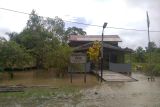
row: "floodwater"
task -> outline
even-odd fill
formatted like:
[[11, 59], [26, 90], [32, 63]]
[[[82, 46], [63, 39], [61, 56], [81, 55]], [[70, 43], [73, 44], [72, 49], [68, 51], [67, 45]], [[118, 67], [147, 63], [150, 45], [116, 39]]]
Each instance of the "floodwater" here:
[[160, 77], [156, 77], [156, 79], [154, 82], [148, 81], [147, 76], [137, 73], [132, 75], [135, 78], [139, 80], [140, 81], [132, 82], [109, 82], [103, 83], [100, 85], [96, 86], [93, 88], [86, 89], [81, 91], [82, 95], [83, 96], [75, 99], [60, 99], [59, 101], [51, 100], [47, 104], [46, 106], [49, 107], [53, 107], [52, 103], [53, 104], [56, 104], [57, 107], [160, 107]]
[[87, 107], [160, 107], [160, 77], [156, 77], [156, 79], [154, 82], [148, 81], [147, 77], [142, 74], [140, 74], [136, 73], [136, 74], [131, 75], [135, 78], [139, 80], [140, 81], [132, 82], [114, 82], [104, 83], [99, 86], [94, 87], [96, 88], [85, 90], [84, 92], [84, 96], [81, 100], [81, 103], [77, 104], [80, 107], [82, 106]]
[[12, 79], [10, 79], [8, 73], [4, 73], [2, 74], [4, 75], [0, 76], [1, 77], [3, 78], [1, 79], [0, 80], [0, 86], [3, 85], [23, 85], [27, 86], [38, 85], [47, 85], [52, 87], [56, 87], [59, 88], [57, 87], [74, 86], [80, 88], [96, 86], [94, 85], [98, 84], [96, 77], [93, 75], [91, 75], [87, 74], [87, 82], [88, 83], [84, 84], [84, 74], [73, 74], [72, 84], [71, 85], [70, 75], [66, 75], [65, 77], [61, 78], [59, 78], [55, 77], [55, 76], [54, 72], [46, 71], [40, 71], [36, 73], [36, 71], [31, 71], [25, 72], [25, 71], [23, 72], [14, 72], [14, 78]]
[[[132, 76], [133, 77], [139, 81], [133, 82], [104, 82], [101, 84], [96, 85], [89, 88], [86, 88], [77, 93], [77, 96], [72, 97], [72, 95], [64, 96], [65, 97], [60, 96], [55, 98], [44, 98], [35, 100], [35, 102], [30, 102], [30, 103], [26, 101], [24, 105], [19, 103], [12, 103], [12, 107], [29, 107], [27, 106], [34, 107], [160, 107], [160, 77], [156, 77], [155, 80], [156, 81], [148, 81], [147, 76], [144, 75], [139, 73], [133, 73]], [[78, 93], [79, 93], [81, 94], [79, 95]]]

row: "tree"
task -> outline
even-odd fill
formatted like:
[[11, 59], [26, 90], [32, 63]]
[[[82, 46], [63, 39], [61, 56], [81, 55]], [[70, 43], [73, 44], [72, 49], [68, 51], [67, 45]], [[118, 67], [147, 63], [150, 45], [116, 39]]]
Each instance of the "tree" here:
[[16, 38], [18, 35], [18, 33], [14, 32], [9, 33], [11, 32], [9, 32], [5, 33], [9, 36], [10, 40], [15, 40], [16, 42]]
[[4, 37], [0, 37], [0, 43], [2, 43], [6, 41], [7, 41]]
[[30, 15], [28, 22], [27, 20], [27, 24], [26, 28], [34, 31], [41, 30], [43, 30], [40, 28], [43, 28], [43, 18], [39, 16], [38, 15], [35, 11], [36, 10], [32, 10], [31, 14]]
[[65, 40], [67, 41], [69, 36], [72, 35], [79, 35], [83, 36], [87, 34], [86, 33], [82, 28], [72, 27], [71, 27], [67, 28], [67, 30], [65, 32]]
[[46, 56], [48, 52], [53, 51], [60, 45], [60, 42], [57, 37], [52, 36], [52, 34], [46, 31], [40, 32], [42, 31], [37, 32], [23, 31], [25, 32], [21, 33], [21, 43], [23, 46], [27, 48], [27, 49], [32, 55], [35, 58], [36, 62], [35, 61], [37, 68], [43, 68], [44, 66], [44, 61]]
[[20, 45], [13, 41], [9, 41], [5, 42], [1, 47], [0, 50], [0, 54], [1, 58], [0, 56], [1, 66], [3, 66], [5, 68], [15, 68], [13, 67], [17, 68], [15, 67], [19, 68], [22, 68], [28, 65], [30, 61], [31, 56], [30, 58], [30, 56], [24, 47], [21, 47]]
[[59, 78], [61, 74], [61, 78], [62, 77], [64, 73], [68, 70], [68, 67], [70, 63], [70, 60], [69, 59], [72, 52], [72, 49], [66, 44], [62, 44], [64, 45], [59, 45], [59, 47], [54, 51], [52, 51], [48, 52], [48, 53], [45, 59], [45, 67], [46, 69], [55, 68], [57, 71], [57, 75]]
[[136, 49], [135, 56], [135, 60], [138, 62], [146, 62], [145, 50], [141, 47], [139, 47]]
[[151, 52], [155, 51], [155, 50], [157, 47], [155, 43], [156, 42], [150, 42], [149, 45], [149, 47], [146, 47], [146, 52], [152, 51]]
[[67, 30], [65, 32], [66, 35], [84, 35], [82, 36], [86, 35], [86, 34], [85, 30], [84, 32], [82, 28], [72, 27], [71, 27], [67, 28]]
[[99, 42], [97, 41], [96, 40], [90, 48], [89, 46], [89, 50], [87, 52], [88, 55], [90, 60], [94, 62], [98, 62], [100, 54], [100, 50], [101, 46]]
[[60, 43], [60, 39], [63, 38], [59, 36], [63, 35], [63, 31], [64, 25], [63, 20], [59, 19], [61, 18], [49, 19], [45, 20], [45, 19], [37, 15], [34, 10], [31, 13], [30, 17], [28, 21], [25, 29], [19, 34], [13, 37], [16, 39], [10, 39], [14, 41], [15, 41], [19, 44], [25, 47], [31, 54], [35, 59], [36, 67], [39, 68], [43, 68], [44, 62], [47, 52], [54, 50]]
[[57, 17], [53, 18], [55, 19], [47, 18], [47, 20], [45, 20], [45, 24], [44, 24], [47, 31], [51, 33], [55, 36], [61, 41], [64, 42], [64, 38], [65, 34], [64, 36], [65, 31], [64, 26], [65, 28], [65, 23], [64, 22], [61, 18]]
[[13, 41], [7, 41], [3, 43], [0, 48], [0, 66], [4, 67], [2, 68], [6, 68], [10, 69], [10, 77], [13, 78], [13, 74], [12, 70], [15, 68], [23, 68], [30, 65], [31, 61], [30, 62], [31, 57], [27, 52], [25, 49], [26, 48], [21, 47], [20, 45]]
[[[69, 62], [69, 57], [72, 51], [72, 49], [67, 45], [65, 39], [66, 35], [65, 28], [64, 30], [65, 25], [64, 21], [60, 18], [59, 17], [55, 17], [54, 19], [49, 18], [45, 18], [38, 16], [38, 14], [33, 10], [30, 15], [25, 28], [19, 33], [12, 32], [10, 33], [6, 33], [9, 35], [10, 39], [9, 41], [4, 43], [5, 44], [3, 49], [4, 51], [0, 53], [4, 55], [1, 56], [5, 56], [5, 57], [2, 57], [5, 63], [2, 63], [5, 68], [8, 67], [14, 68], [15, 67], [24, 67], [25, 64], [23, 64], [22, 56], [25, 56], [30, 55], [31, 57], [32, 58], [28, 61], [33, 63], [32, 64], [31, 66], [35, 66], [39, 69], [44, 69], [57, 68], [59, 72], [57, 73], [62, 73], [67, 70], [67, 69]], [[74, 31], [75, 32], [79, 32], [76, 34], [81, 34], [83, 35], [87, 33], [82, 30], [83, 29], [73, 27]], [[6, 56], [4, 54], [4, 52], [6, 52]]]
[[101, 45], [99, 41], [95, 41], [91, 47], [90, 46], [87, 52], [87, 54], [91, 62], [95, 64], [97, 67], [98, 65], [100, 54]]

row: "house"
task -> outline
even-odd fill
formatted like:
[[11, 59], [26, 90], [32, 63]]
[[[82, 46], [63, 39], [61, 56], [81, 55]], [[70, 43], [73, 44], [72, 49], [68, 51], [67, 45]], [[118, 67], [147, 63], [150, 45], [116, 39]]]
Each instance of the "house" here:
[[[131, 72], [131, 65], [129, 64], [125, 64], [125, 59], [124, 61], [125, 55], [126, 53], [130, 53], [132, 52], [131, 50], [127, 48], [122, 48], [118, 46], [119, 42], [122, 42], [121, 38], [117, 35], [104, 35], [103, 42], [103, 57], [103, 67], [104, 69], [113, 71], [118, 72]], [[86, 36], [78, 35], [70, 35], [69, 40], [69, 46], [70, 46], [74, 48], [74, 52], [77, 53], [77, 52], [86, 53], [89, 47], [91, 47], [94, 41], [99, 40], [97, 41], [101, 41], [102, 37], [101, 35], [84, 35]]]

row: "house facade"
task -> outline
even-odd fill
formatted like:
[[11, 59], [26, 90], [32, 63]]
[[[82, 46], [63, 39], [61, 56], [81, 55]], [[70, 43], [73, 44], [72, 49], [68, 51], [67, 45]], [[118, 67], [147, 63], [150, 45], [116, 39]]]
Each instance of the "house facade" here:
[[[127, 49], [128, 48], [123, 48], [119, 47], [119, 42], [123, 42], [122, 41], [118, 35], [104, 35], [103, 42], [103, 68], [107, 70], [113, 70], [117, 72], [129, 72], [129, 68], [131, 71], [130, 64], [124, 64], [125, 62], [125, 54], [127, 53], [131, 53], [131, 50]], [[84, 36], [70, 35], [69, 40], [69, 46], [73, 47], [75, 53], [86, 53], [89, 47], [91, 47], [94, 41], [101, 41], [102, 37], [101, 35], [88, 35]]]

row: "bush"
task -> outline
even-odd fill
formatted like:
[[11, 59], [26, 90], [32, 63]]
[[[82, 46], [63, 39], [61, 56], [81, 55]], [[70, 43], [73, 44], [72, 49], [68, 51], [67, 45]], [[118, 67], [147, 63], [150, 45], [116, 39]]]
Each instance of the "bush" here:
[[143, 64], [143, 71], [146, 72], [151, 72], [153, 69], [155, 65], [154, 64], [150, 64], [146, 63], [148, 64]]
[[160, 64], [156, 64], [153, 69], [153, 74], [157, 76], [160, 76]]
[[148, 67], [147, 63], [132, 63], [132, 70], [135, 71], [140, 71], [145, 72], [146, 71], [146, 67], [147, 69]]
[[160, 76], [160, 64], [143, 64], [143, 71], [148, 75]]

